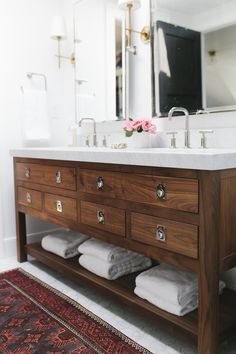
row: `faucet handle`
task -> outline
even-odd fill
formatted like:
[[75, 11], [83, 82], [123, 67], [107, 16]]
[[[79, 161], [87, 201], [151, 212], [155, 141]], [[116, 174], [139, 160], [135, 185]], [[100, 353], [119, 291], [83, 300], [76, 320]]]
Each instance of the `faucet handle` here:
[[87, 136], [85, 142], [85, 146], [88, 147], [90, 146], [89, 136]]
[[168, 132], [165, 134], [170, 135], [171, 135], [171, 148], [176, 148], [176, 134], [178, 134], [178, 132], [174, 131], [172, 132]]
[[202, 130], [198, 132], [201, 134], [202, 134], [201, 141], [201, 148], [207, 148], [207, 139], [206, 134], [211, 134], [215, 132], [212, 130]]
[[102, 142], [102, 146], [105, 147], [107, 147], [107, 142], [106, 135], [104, 135]]

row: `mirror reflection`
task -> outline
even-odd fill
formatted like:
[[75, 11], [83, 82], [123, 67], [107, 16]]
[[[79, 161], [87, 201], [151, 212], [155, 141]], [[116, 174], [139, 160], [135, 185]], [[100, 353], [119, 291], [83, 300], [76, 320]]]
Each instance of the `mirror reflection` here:
[[198, 113], [231, 110], [236, 110], [236, 68], [235, 64], [236, 54], [236, 0], [151, 0], [151, 9], [153, 32], [153, 67], [154, 89], [153, 97], [155, 104], [154, 115], [167, 116], [168, 111], [175, 106], [181, 106], [187, 108], [190, 113], [194, 114]]
[[[124, 119], [125, 115], [125, 14], [117, 7], [117, 0], [80, 0], [75, 3], [74, 8], [74, 20], [75, 54], [76, 59], [75, 72], [76, 98], [76, 110], [77, 122], [83, 118], [92, 118], [97, 121], [120, 120]], [[90, 23], [87, 22], [89, 17]]]

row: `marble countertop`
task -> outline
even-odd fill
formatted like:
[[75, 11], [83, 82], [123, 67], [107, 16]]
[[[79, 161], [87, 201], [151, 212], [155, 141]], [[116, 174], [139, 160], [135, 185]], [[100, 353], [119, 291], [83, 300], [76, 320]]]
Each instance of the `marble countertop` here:
[[161, 148], [139, 149], [127, 149], [119, 150], [107, 148], [94, 148], [72, 147], [51, 147], [47, 148], [18, 148], [10, 150], [10, 154], [15, 157], [43, 159], [57, 160], [85, 162], [106, 163], [117, 164], [146, 166], [157, 167], [180, 168], [203, 170], [220, 170], [232, 168], [236, 168], [236, 149], [177, 149]]

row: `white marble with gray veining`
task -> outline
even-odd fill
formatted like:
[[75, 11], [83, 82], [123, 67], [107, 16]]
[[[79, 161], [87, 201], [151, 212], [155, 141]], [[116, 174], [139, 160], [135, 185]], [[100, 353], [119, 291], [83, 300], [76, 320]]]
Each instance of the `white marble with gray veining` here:
[[117, 164], [158, 167], [177, 168], [181, 168], [201, 170], [220, 170], [234, 168], [236, 167], [236, 149], [172, 149], [168, 148], [130, 149], [123, 149], [119, 150], [108, 148], [94, 148], [72, 147], [53, 147], [49, 148], [25, 148], [11, 149], [10, 152], [13, 157], [32, 158], [72, 161]]

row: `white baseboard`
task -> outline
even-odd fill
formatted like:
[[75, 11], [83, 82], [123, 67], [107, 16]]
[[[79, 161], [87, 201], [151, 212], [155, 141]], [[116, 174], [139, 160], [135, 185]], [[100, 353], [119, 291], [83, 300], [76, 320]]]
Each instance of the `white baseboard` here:
[[[3, 259], [5, 258], [16, 257], [16, 237], [10, 237], [12, 238], [7, 238], [3, 240], [4, 246], [4, 254]], [[29, 243], [40, 242], [43, 236], [44, 236], [52, 232], [59, 231], [61, 228], [56, 227], [58, 228], [47, 230], [40, 232], [29, 234], [27, 236], [27, 243]]]

